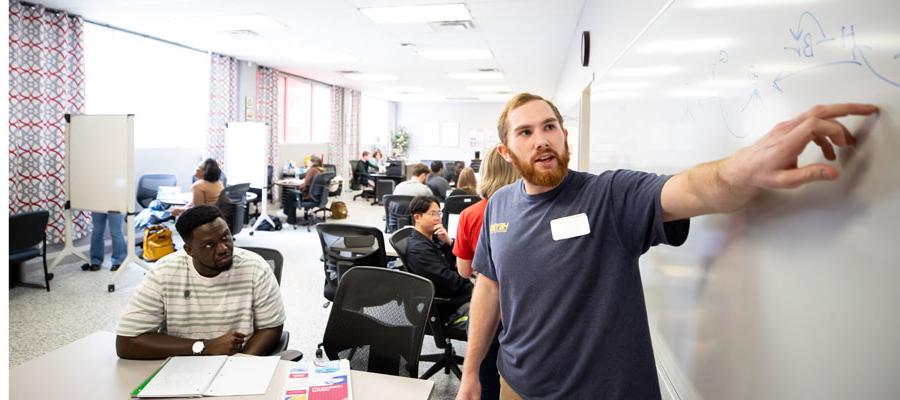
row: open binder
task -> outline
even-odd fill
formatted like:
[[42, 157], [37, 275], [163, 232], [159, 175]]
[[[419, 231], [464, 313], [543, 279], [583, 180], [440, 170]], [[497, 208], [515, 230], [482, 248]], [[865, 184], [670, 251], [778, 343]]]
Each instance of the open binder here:
[[214, 396], [258, 395], [265, 394], [278, 363], [280, 357], [228, 356], [184, 356], [182, 357], [171, 357], [153, 374], [131, 393], [131, 397], [136, 398], [197, 397]]

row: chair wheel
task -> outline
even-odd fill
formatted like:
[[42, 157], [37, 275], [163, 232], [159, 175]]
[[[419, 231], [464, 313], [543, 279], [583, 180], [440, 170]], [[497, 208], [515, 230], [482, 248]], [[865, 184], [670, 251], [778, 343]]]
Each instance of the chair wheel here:
[[54, 274], [52, 273], [48, 273], [47, 275], [47, 279], [48, 281], [53, 279], [54, 278]]
[[88, 264], [84, 264], [81, 266], [81, 270], [86, 271], [88, 271], [90, 267], [90, 265]]
[[249, 234], [251, 236], [255, 235], [254, 234], [254, 231], [250, 231]]
[[115, 285], [113, 284], [109, 284], [108, 287], [108, 292], [112, 293], [113, 292], [115, 291]]

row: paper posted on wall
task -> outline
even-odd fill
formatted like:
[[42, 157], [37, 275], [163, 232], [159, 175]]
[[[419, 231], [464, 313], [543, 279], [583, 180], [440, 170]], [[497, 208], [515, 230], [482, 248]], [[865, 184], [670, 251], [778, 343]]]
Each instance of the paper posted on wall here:
[[283, 400], [353, 400], [350, 376], [349, 360], [336, 360], [328, 361], [321, 365], [307, 362], [294, 362], [289, 366], [282, 393]]

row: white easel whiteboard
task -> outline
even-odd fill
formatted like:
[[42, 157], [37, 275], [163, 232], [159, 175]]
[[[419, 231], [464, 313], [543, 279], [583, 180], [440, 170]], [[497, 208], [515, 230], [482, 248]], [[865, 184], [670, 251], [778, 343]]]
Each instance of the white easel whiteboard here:
[[134, 179], [134, 148], [133, 141], [134, 115], [94, 115], [70, 114], [66, 132], [66, 153], [67, 165], [66, 178], [67, 196], [72, 209], [102, 212], [130, 213], [134, 211], [135, 184]]
[[244, 183], [250, 183], [251, 187], [262, 188], [266, 186], [267, 180], [267, 152], [269, 129], [268, 125], [262, 122], [228, 122], [226, 131], [224, 169], [231, 184]]

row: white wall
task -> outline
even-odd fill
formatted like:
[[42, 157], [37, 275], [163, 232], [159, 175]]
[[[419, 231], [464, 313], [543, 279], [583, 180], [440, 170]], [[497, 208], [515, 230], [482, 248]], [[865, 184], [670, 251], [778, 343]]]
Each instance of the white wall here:
[[[328, 144], [323, 143], [319, 144], [290, 144], [280, 143], [278, 146], [278, 168], [282, 168], [288, 163], [289, 159], [295, 163], [302, 163], [305, 158], [311, 154], [319, 154], [327, 156], [328, 148]], [[329, 164], [332, 162], [326, 158], [324, 163]]]
[[[581, 97], [581, 92], [591, 81], [593, 73], [599, 78], [633, 39], [637, 36], [665, 4], [666, 0], [607, 1], [595, 0], [586, 0], [578, 25], [574, 30], [569, 43], [569, 50], [559, 77], [559, 82], [553, 100], [563, 114], [571, 113]], [[581, 67], [581, 31], [590, 31], [591, 39], [590, 63], [588, 67]]]
[[[504, 103], [399, 103], [397, 114], [397, 125], [405, 128], [410, 134], [409, 160], [459, 160], [468, 161], [474, 158], [474, 151], [481, 151], [484, 156], [483, 148], [495, 145], [498, 141], [496, 130], [496, 122]], [[459, 137], [458, 146], [453, 147], [437, 146], [425, 146], [425, 123], [433, 123], [451, 122], [459, 123]], [[470, 137], [472, 132], [481, 132], [473, 146]]]

